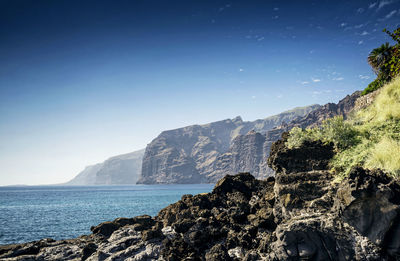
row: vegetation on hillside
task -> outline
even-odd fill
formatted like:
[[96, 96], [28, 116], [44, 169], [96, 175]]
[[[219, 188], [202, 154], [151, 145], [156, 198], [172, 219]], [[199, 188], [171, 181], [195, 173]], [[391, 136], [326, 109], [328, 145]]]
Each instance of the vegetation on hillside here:
[[379, 47], [372, 50], [368, 57], [368, 62], [378, 77], [372, 82], [363, 90], [362, 95], [364, 95], [374, 91], [382, 87], [384, 84], [389, 82], [393, 79], [400, 74], [400, 28], [397, 28], [393, 33], [385, 29], [383, 31], [387, 33], [396, 43], [396, 44], [392, 46], [388, 43], [383, 44]]
[[336, 155], [331, 161], [331, 166], [333, 171], [340, 176], [344, 176], [348, 174], [351, 168], [357, 165], [372, 169], [379, 168], [384, 170], [393, 176], [400, 177], [400, 75], [384, 86], [373, 103], [368, 107], [355, 113], [350, 119], [344, 121], [343, 117], [337, 117], [327, 120], [320, 126], [303, 130], [299, 128], [294, 128], [290, 131], [290, 135], [286, 145], [290, 148], [298, 147], [305, 141], [321, 140], [326, 143], [333, 143], [336, 151]]

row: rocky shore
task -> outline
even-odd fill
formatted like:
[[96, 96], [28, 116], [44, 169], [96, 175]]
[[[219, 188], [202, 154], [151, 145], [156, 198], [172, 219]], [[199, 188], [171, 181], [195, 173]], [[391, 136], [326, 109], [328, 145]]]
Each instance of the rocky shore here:
[[328, 168], [328, 162], [334, 154], [332, 146], [316, 142], [310, 142], [297, 149], [288, 149], [285, 145], [286, 133], [282, 139], [272, 145], [268, 164], [276, 172], [276, 176], [263, 180], [258, 180], [248, 173], [241, 173], [233, 176], [229, 175], [218, 181], [211, 193], [195, 195], [184, 195], [181, 200], [161, 210], [156, 217], [140, 216], [132, 218], [119, 218], [111, 222], [106, 222], [91, 228], [92, 233], [75, 239], [56, 241], [48, 239], [23, 244], [0, 246], [0, 260], [400, 260], [400, 183], [378, 170], [371, 171], [360, 168], [354, 168], [348, 177], [337, 183]]

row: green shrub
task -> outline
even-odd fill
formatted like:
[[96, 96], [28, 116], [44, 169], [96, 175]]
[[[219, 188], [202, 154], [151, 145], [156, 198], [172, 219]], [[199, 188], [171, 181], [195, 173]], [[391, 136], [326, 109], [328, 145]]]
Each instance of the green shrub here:
[[359, 142], [357, 137], [358, 131], [348, 122], [344, 121], [343, 116], [338, 116], [330, 119], [325, 120], [320, 128], [321, 132], [322, 140], [327, 143], [332, 142], [338, 150], [342, 150], [354, 145]]
[[372, 82], [362, 91], [361, 95], [365, 95], [374, 91], [380, 88], [384, 85], [384, 81], [382, 79], [378, 78], [376, 79]]
[[288, 140], [286, 144], [289, 148], [296, 148], [302, 145], [306, 141], [311, 141], [320, 140], [326, 143], [333, 143], [337, 150], [342, 150], [350, 146], [355, 145], [358, 141], [357, 137], [358, 133], [356, 129], [349, 123], [344, 121], [343, 116], [338, 116], [330, 119], [325, 120], [320, 126], [303, 130], [297, 127], [293, 128], [289, 133], [290, 134]]

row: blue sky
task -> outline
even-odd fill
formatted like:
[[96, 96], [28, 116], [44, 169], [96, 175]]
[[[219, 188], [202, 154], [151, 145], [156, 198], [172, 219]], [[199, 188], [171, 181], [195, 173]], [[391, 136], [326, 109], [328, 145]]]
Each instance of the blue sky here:
[[256, 120], [294, 107], [318, 103], [336, 102], [346, 95], [363, 88], [374, 79], [374, 75], [366, 61], [369, 51], [390, 39], [381, 31], [385, 27], [392, 31], [400, 25], [400, 2], [395, 0], [357, 1], [106, 1], [82, 1], [2, 0], [0, 6], [0, 184], [46, 184], [68, 181], [87, 165], [100, 162], [109, 157], [143, 148], [162, 131], [198, 123], [203, 123], [241, 116], [245, 120]]

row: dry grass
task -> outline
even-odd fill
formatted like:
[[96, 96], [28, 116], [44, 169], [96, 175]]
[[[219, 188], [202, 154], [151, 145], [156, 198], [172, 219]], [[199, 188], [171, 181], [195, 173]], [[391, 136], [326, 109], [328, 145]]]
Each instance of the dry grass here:
[[365, 166], [369, 168], [380, 168], [388, 171], [396, 176], [400, 176], [400, 142], [388, 137], [384, 137], [383, 139], [372, 148], [371, 153], [366, 161]]

